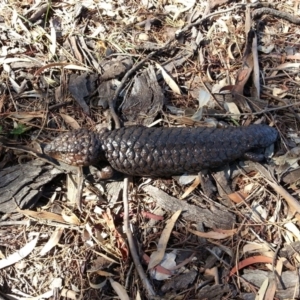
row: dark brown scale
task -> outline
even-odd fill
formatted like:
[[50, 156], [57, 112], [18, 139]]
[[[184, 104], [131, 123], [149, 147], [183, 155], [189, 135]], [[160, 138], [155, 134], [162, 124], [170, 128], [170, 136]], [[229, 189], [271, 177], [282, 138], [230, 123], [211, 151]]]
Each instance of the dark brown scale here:
[[167, 176], [186, 173], [196, 173], [202, 169], [215, 168], [243, 157], [253, 150], [266, 147], [275, 142], [278, 136], [277, 130], [266, 125], [251, 125], [247, 127], [230, 127], [221, 129], [211, 128], [176, 128], [150, 128], [139, 126], [132, 126], [111, 131], [105, 130], [98, 134], [84, 129], [66, 133], [58, 137], [45, 147], [45, 153], [69, 164], [82, 166], [93, 164], [101, 160], [107, 160], [113, 168], [125, 174], [149, 176]]

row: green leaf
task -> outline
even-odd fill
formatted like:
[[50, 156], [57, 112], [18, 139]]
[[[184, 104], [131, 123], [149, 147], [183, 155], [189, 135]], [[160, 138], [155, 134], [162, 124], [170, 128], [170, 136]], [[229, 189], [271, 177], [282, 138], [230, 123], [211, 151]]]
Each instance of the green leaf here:
[[18, 124], [16, 128], [13, 129], [10, 133], [10, 134], [17, 135], [21, 135], [28, 130], [23, 124]]

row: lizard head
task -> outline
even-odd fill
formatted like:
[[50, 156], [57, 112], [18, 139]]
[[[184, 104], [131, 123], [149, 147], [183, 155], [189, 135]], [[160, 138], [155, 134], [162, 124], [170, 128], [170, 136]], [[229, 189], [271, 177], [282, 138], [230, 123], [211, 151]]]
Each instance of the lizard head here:
[[87, 166], [95, 163], [100, 160], [101, 156], [101, 143], [98, 134], [94, 132], [90, 131], [86, 129], [80, 129], [61, 134], [48, 144], [45, 146], [44, 151], [47, 155], [70, 165], [79, 166]]

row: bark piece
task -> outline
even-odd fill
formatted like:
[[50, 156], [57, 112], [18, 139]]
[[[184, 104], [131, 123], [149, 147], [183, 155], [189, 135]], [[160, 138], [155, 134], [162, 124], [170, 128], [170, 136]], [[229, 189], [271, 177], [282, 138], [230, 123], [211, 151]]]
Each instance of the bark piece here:
[[33, 207], [41, 196], [43, 187], [55, 177], [63, 172], [50, 165], [48, 165], [38, 159], [27, 163], [6, 168], [0, 171], [0, 192], [1, 196], [0, 201], [0, 212], [5, 213], [14, 212], [18, 207], [22, 209]]
[[[277, 289], [275, 297], [281, 299], [293, 299], [298, 298], [300, 294], [298, 289], [294, 289], [299, 283], [299, 276], [296, 271], [287, 271], [282, 273], [280, 279], [277, 283]], [[267, 277], [272, 280], [274, 278], [274, 274], [272, 272], [268, 272], [256, 269], [254, 270], [244, 270], [244, 275], [241, 275], [244, 279], [258, 287], [260, 287], [264, 281]]]
[[165, 283], [161, 288], [162, 292], [166, 293], [167, 291], [174, 290], [182, 290], [180, 289], [186, 288], [192, 283], [193, 283], [198, 273], [194, 270], [191, 271], [186, 273], [184, 273], [178, 276], [174, 277], [170, 280]]
[[109, 204], [110, 207], [113, 207], [117, 201], [119, 201], [122, 194], [121, 195], [123, 188], [123, 182], [121, 181], [113, 181], [115, 182], [111, 182], [107, 183], [106, 187], [107, 191], [107, 200]]
[[188, 203], [171, 196], [159, 189], [155, 187], [151, 186], [146, 186], [142, 189], [150, 194], [153, 199], [158, 205], [167, 210], [174, 212], [178, 210], [182, 210], [182, 215], [184, 219], [198, 223], [200, 222], [209, 228], [213, 228], [232, 229], [232, 227], [235, 222], [235, 215], [227, 211], [225, 207], [220, 206], [211, 206], [211, 209], [196, 207], [198, 206], [188, 204]]
[[163, 65], [164, 69], [169, 73], [171, 74], [173, 69], [177, 67], [180, 67], [185, 64], [184, 63], [194, 55], [193, 51], [190, 49], [184, 49], [174, 57], [166, 64]]
[[281, 256], [290, 259], [295, 255], [298, 255], [300, 251], [300, 241], [297, 241], [289, 244], [285, 244], [283, 248], [279, 251], [279, 256]]
[[133, 62], [131, 58], [129, 57], [120, 56], [111, 60], [102, 62], [101, 65], [102, 70], [103, 68], [103, 73], [101, 77], [101, 82], [106, 81], [112, 79], [119, 79], [124, 76], [127, 71], [133, 66]]
[[110, 80], [101, 82], [98, 88], [99, 99], [97, 99], [97, 103], [94, 105], [98, 106], [102, 106], [105, 110], [109, 105], [109, 101], [114, 98], [113, 97], [116, 89], [120, 83], [117, 79], [112, 79]]
[[134, 83], [129, 97], [125, 101], [122, 107], [123, 114], [127, 120], [136, 124], [142, 124], [146, 126], [152, 123], [154, 119], [162, 108], [164, 100], [164, 96], [162, 90], [157, 81], [156, 75], [153, 67], [151, 65], [150, 67], [135, 77]]
[[95, 75], [90, 75], [86, 73], [80, 75], [74, 74], [73, 73], [70, 77], [69, 84], [69, 90], [73, 97], [78, 103], [86, 114], [89, 115], [90, 113], [89, 108], [85, 100], [85, 98], [89, 96], [95, 89], [95, 85], [96, 77]]
[[223, 295], [226, 294], [231, 293], [231, 290], [229, 285], [227, 284], [218, 284], [220, 285], [205, 286], [198, 294], [198, 299], [215, 299], [215, 300], [219, 299], [223, 299]]
[[288, 172], [288, 173], [284, 175], [282, 179], [284, 183], [288, 184], [292, 184], [298, 182], [296, 183], [300, 182], [300, 168], [298, 168], [293, 170]]

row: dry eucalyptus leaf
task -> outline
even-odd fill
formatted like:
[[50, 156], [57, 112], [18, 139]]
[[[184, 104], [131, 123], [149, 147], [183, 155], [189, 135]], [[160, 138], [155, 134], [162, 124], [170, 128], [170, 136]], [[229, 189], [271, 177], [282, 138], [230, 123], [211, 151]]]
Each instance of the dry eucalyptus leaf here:
[[153, 268], [161, 262], [165, 254], [166, 247], [171, 233], [174, 226], [178, 218], [181, 213], [181, 210], [175, 212], [171, 218], [167, 221], [166, 226], [162, 232], [157, 247], [157, 251], [156, 251], [151, 254], [150, 261], [148, 266], [148, 270]]
[[111, 285], [121, 300], [128, 300], [130, 299], [127, 293], [125, 288], [119, 283], [110, 278], [109, 277], [110, 283]]
[[36, 234], [36, 237], [20, 249], [14, 253], [8, 256], [7, 258], [0, 260], [0, 269], [2, 269], [6, 267], [14, 264], [23, 259], [31, 253], [34, 249], [37, 243], [39, 236], [39, 234]]
[[68, 213], [66, 211], [62, 211], [62, 217], [67, 223], [75, 225], [80, 225], [81, 223], [77, 216], [73, 213], [66, 214]]
[[60, 115], [68, 125], [69, 125], [74, 129], [79, 129], [80, 127], [80, 126], [76, 120], [72, 117], [68, 115], [61, 113], [60, 114]]
[[64, 230], [64, 228], [60, 228], [58, 227], [52, 234], [50, 238], [46, 244], [44, 246], [40, 252], [40, 256], [42, 256], [44, 255], [48, 252], [54, 247], [58, 244], [59, 241]]
[[165, 71], [163, 67], [156, 63], [156, 66], [160, 71], [161, 69], [162, 75], [165, 81], [172, 90], [175, 93], [181, 95], [181, 91], [179, 87], [170, 75]]
[[228, 230], [221, 230], [218, 232], [216, 231], [202, 232], [189, 229], [188, 231], [200, 237], [215, 239], [219, 240], [220, 239], [224, 239], [233, 236], [237, 231], [236, 229]]

